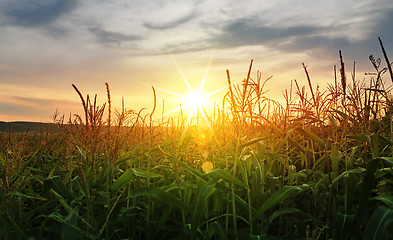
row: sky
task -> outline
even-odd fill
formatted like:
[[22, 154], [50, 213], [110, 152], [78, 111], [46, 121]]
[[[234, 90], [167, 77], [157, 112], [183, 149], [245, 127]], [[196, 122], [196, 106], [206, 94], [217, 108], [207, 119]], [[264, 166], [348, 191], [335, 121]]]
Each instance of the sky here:
[[[153, 105], [152, 85], [156, 88], [158, 116], [180, 105], [182, 99], [168, 91], [183, 95], [189, 92], [182, 75], [186, 78], [192, 88], [197, 89], [205, 75], [204, 92], [209, 93], [226, 86], [226, 70], [230, 71], [232, 83], [240, 83], [246, 77], [251, 59], [254, 59], [251, 77], [255, 78], [257, 71], [262, 72], [262, 79], [272, 78], [266, 85], [270, 98], [280, 101], [283, 90], [290, 87], [291, 80], [296, 79], [300, 85], [308, 84], [301, 62], [306, 64], [314, 86], [325, 87], [334, 80], [333, 66], [339, 64], [338, 50], [342, 50], [348, 73], [356, 61], [357, 79], [366, 79], [364, 73], [374, 71], [369, 59], [370, 54], [383, 59], [378, 40], [380, 36], [388, 54], [393, 60], [393, 0], [372, 1], [344, 0], [319, 1], [315, 0], [278, 0], [274, 1], [216, 0], [112, 0], [0, 0], [0, 121], [28, 121], [49, 122], [56, 110], [67, 117], [70, 113], [82, 114], [82, 109], [79, 97], [72, 87], [74, 83], [84, 96], [98, 94], [99, 104], [106, 101], [105, 82], [110, 85], [113, 108], [120, 109], [123, 98], [127, 110], [146, 108], [145, 113], [151, 112]], [[226, 89], [212, 96], [210, 100], [218, 105]]]

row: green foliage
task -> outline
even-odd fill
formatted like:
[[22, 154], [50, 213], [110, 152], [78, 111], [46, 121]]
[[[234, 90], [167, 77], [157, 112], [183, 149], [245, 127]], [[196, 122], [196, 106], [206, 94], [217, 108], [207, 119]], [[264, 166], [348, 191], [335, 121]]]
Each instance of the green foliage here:
[[[260, 72], [255, 80], [251, 76], [251, 65], [247, 78], [241, 85], [233, 85], [227, 70], [229, 90], [218, 113], [206, 118], [208, 123], [192, 126], [194, 119], [187, 121], [180, 112], [176, 126], [173, 119], [166, 122], [151, 122], [154, 111], [145, 115], [140, 111], [122, 109], [114, 120], [111, 116], [109, 88], [108, 84], [108, 120], [103, 119], [107, 104], [99, 106], [95, 98], [85, 97], [74, 87], [81, 99], [85, 115], [70, 119], [69, 124], [51, 125], [50, 129], [32, 134], [0, 134], [0, 239], [388, 239], [393, 237], [393, 172], [392, 103], [381, 83], [382, 70], [377, 69], [379, 77], [366, 86], [354, 80], [352, 85], [346, 83], [345, 72], [341, 72], [342, 85], [329, 86], [327, 93], [313, 88], [307, 69], [304, 65], [311, 96], [295, 82], [298, 91], [285, 94], [286, 106], [265, 97]], [[203, 168], [205, 162], [214, 169]]]

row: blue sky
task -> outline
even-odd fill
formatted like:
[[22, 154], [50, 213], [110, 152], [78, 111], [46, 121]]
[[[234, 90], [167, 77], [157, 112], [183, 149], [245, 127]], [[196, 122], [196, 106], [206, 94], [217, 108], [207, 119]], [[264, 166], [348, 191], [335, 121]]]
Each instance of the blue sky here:
[[[370, 54], [383, 58], [377, 38], [381, 37], [388, 53], [393, 60], [393, 0], [369, 1], [342, 0], [320, 1], [311, 0], [285, 1], [215, 1], [211, 0], [199, 1], [164, 1], [122, 0], [113, 1], [51, 0], [0, 0], [0, 121], [28, 120], [33, 121], [48, 121], [57, 108], [62, 114], [80, 113], [81, 109], [78, 97], [70, 85], [75, 83], [83, 93], [98, 94], [100, 101], [105, 101], [105, 82], [110, 83], [114, 106], [119, 108], [123, 96], [128, 109], [152, 108], [152, 98], [151, 85], [181, 94], [188, 92], [186, 86], [173, 60], [177, 62], [192, 86], [197, 87], [210, 59], [211, 63], [205, 86], [205, 91], [212, 91], [226, 85], [225, 69], [230, 70], [233, 81], [239, 83], [246, 76], [250, 60], [254, 58], [253, 77], [259, 69], [264, 77], [274, 76], [267, 84], [272, 97], [280, 99], [283, 89], [288, 88], [292, 79], [306, 85], [302, 62], [307, 65], [314, 84], [323, 87], [333, 80], [333, 65], [338, 63], [338, 49], [342, 50], [348, 71], [356, 60], [357, 79], [365, 79], [364, 72], [374, 71], [368, 59]], [[179, 100], [176, 96], [157, 90], [157, 99], [160, 104], [164, 98], [167, 110], [177, 105]]]

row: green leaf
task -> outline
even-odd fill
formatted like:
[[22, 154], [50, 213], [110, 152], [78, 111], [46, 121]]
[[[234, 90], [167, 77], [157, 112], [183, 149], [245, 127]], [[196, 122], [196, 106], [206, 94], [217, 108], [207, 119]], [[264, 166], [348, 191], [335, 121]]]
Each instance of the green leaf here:
[[24, 240], [25, 238], [24, 232], [23, 230], [9, 214], [8, 211], [6, 213], [8, 220], [14, 228], [17, 231], [19, 235], [23, 237]]
[[391, 166], [393, 166], [393, 157], [380, 157], [378, 158], [384, 161], [390, 165]]
[[215, 236], [216, 234], [218, 238], [215, 239], [218, 239], [223, 240], [228, 239], [227, 236], [227, 234], [225, 230], [221, 224], [220, 225], [219, 221], [216, 221], [212, 223], [211, 222], [210, 227], [214, 229]]
[[369, 200], [377, 200], [383, 202], [387, 207], [392, 208], [393, 208], [393, 196], [389, 194], [382, 194], [380, 195], [372, 198]]
[[380, 207], [376, 208], [368, 222], [366, 226], [365, 233], [365, 234], [363, 238], [365, 240], [372, 240], [387, 239], [388, 235], [389, 225], [393, 223], [393, 210], [389, 209], [384, 206], [378, 206]]
[[335, 236], [335, 239], [348, 239], [346, 238], [350, 235], [348, 234], [353, 234], [350, 230], [355, 220], [355, 216], [352, 214], [347, 214], [338, 212], [336, 215], [336, 221], [338, 229], [334, 232]]
[[24, 194], [17, 191], [12, 191], [8, 193], [8, 195], [12, 195], [27, 199], [34, 199], [39, 200], [46, 201], [47, 199], [40, 196], [33, 196]]
[[339, 152], [339, 148], [338, 143], [333, 143], [331, 147], [331, 163], [332, 169], [334, 176], [337, 176], [339, 169], [340, 156]]
[[265, 211], [274, 206], [280, 203], [288, 198], [293, 196], [299, 192], [299, 191], [303, 191], [310, 188], [308, 187], [310, 186], [303, 184], [305, 185], [299, 186], [285, 186], [281, 188], [277, 191], [272, 194], [260, 207], [253, 216], [252, 221], [254, 221], [262, 215]]
[[147, 171], [139, 169], [134, 168], [132, 169], [134, 174], [135, 174], [135, 176], [146, 178], [153, 178], [162, 177], [162, 175]]
[[374, 186], [375, 180], [375, 173], [377, 169], [380, 159], [372, 159], [367, 166], [366, 172], [362, 182], [362, 190], [360, 196], [359, 212], [358, 217], [358, 227], [360, 227], [366, 212], [368, 200], [369, 200], [371, 192]]
[[188, 207], [182, 203], [180, 199], [170, 193], [163, 190], [159, 188], [145, 188], [134, 191], [128, 195], [127, 199], [132, 198], [134, 198], [140, 196], [150, 196], [156, 199], [161, 201], [161, 202], [169, 204], [181, 209], [184, 211], [188, 211]]
[[[232, 180], [233, 176], [228, 172], [222, 169], [216, 169], [210, 172], [205, 174], [205, 175], [210, 176], [214, 178], [220, 178], [229, 183], [232, 183]], [[248, 187], [247, 186], [245, 183], [238, 178], [236, 177], [234, 177], [234, 182], [235, 184], [244, 188]]]
[[124, 187], [129, 184], [129, 183], [134, 175], [134, 173], [133, 169], [129, 169], [125, 172], [111, 185], [110, 190], [116, 192], [120, 189]]
[[332, 184], [332, 185], [336, 183], [339, 180], [347, 175], [352, 174], [358, 174], [362, 173], [367, 170], [364, 168], [353, 168], [355, 169], [351, 169], [340, 174], [340, 175], [333, 179]]
[[371, 137], [369, 135], [361, 133], [362, 134], [348, 134], [347, 137], [351, 139], [355, 139], [360, 141], [363, 142], [371, 144]]
[[90, 239], [96, 239], [92, 234], [88, 232], [83, 230], [77, 226], [73, 224], [72, 224], [68, 221], [65, 220], [66, 218], [58, 213], [56, 212], [54, 212], [48, 216], [50, 218], [56, 221], [64, 224], [70, 227], [76, 231], [80, 234], [85, 236], [89, 238]]
[[325, 141], [313, 133], [302, 128], [298, 127], [297, 126], [296, 131], [299, 133], [310, 138], [311, 139], [315, 142], [322, 146], [325, 146]]
[[[75, 214], [71, 213], [69, 213], [69, 215], [64, 219], [64, 223], [68, 223], [67, 224], [63, 224], [61, 228], [61, 239], [71, 239], [69, 240], [75, 239], [79, 239], [78, 234], [75, 228], [70, 226], [76, 226], [77, 224], [77, 217]], [[74, 209], [72, 209], [76, 212], [78, 212], [78, 208], [77, 207]]]
[[[94, 227], [93, 227], [81, 216], [66, 202], [64, 198], [55, 191], [52, 188], [51, 190], [52, 194], [58, 199], [62, 206], [66, 209], [69, 214], [72, 214], [79, 218], [81, 221], [83, 223], [88, 227], [91, 229], [95, 230]], [[65, 223], [68, 224], [70, 223]]]
[[199, 226], [201, 222], [203, 213], [207, 214], [208, 213], [208, 209], [207, 200], [216, 190], [215, 185], [216, 185], [216, 181], [211, 180], [211, 181], [205, 183], [201, 188], [198, 193], [198, 194], [195, 205], [194, 210], [192, 217], [191, 234], [191, 239], [194, 239], [197, 229], [201, 226]]
[[54, 176], [44, 180], [44, 187], [45, 191], [47, 191], [51, 189], [55, 190], [56, 192], [69, 201], [73, 201], [75, 198], [75, 197], [72, 193], [65, 185], [62, 181], [60, 177], [61, 176]]
[[180, 160], [179, 160], [172, 156], [169, 156], [169, 160], [178, 164], [188, 171], [190, 173], [200, 179], [204, 181], [208, 181], [209, 180], [205, 175], [200, 172], [199, 172], [193, 168], [189, 166], [185, 163]]
[[263, 233], [265, 234], [257, 235], [251, 235], [251, 238], [249, 239], [254, 240], [281, 240], [283, 239], [275, 236], [273, 236], [269, 234]]
[[286, 209], [281, 209], [277, 210], [269, 217], [268, 222], [270, 225], [274, 220], [274, 219], [284, 214], [296, 213], [301, 212], [299, 209], [295, 208], [284, 208]]

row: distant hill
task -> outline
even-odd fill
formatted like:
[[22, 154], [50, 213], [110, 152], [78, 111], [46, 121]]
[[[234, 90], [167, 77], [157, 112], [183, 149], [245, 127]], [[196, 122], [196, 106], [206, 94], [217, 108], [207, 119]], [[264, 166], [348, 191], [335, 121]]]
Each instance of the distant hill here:
[[0, 132], [25, 132], [29, 131], [30, 132], [41, 131], [49, 129], [54, 129], [56, 126], [56, 124], [51, 123], [31, 122], [18, 121], [14, 122], [8, 122], [0, 121]]

